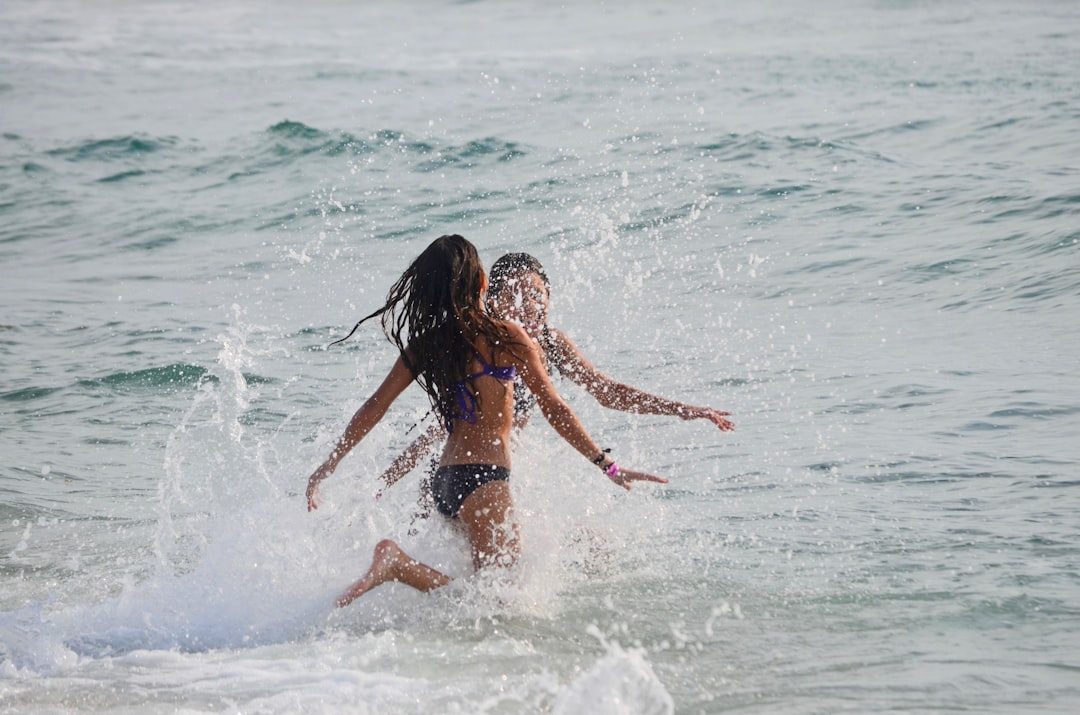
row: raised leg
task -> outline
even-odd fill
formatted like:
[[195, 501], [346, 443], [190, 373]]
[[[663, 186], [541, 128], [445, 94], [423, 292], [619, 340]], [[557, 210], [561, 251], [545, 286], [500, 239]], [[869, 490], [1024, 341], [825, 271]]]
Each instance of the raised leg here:
[[379, 542], [374, 549], [373, 562], [366, 574], [336, 600], [337, 607], [344, 607], [363, 594], [380, 585], [389, 581], [399, 581], [420, 591], [427, 592], [447, 584], [452, 580], [448, 576], [410, 557], [392, 540], [387, 539]]

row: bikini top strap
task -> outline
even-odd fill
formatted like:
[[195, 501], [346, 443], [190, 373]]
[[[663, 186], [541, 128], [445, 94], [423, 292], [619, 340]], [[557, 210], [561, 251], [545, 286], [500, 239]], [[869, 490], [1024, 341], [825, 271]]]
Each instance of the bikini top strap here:
[[490, 376], [503, 381], [507, 381], [514, 380], [516, 376], [516, 368], [512, 365], [503, 367], [488, 364], [483, 358], [479, 351], [474, 348], [475, 357], [480, 363], [482, 367], [481, 371], [467, 377], [466, 380], [471, 380], [483, 376]]
[[[477, 420], [476, 407], [476, 400], [466, 383], [482, 376], [490, 376], [501, 381], [513, 381], [516, 377], [516, 367], [512, 365], [503, 367], [490, 365], [486, 362], [478, 351], [474, 348], [475, 357], [480, 363], [482, 367], [481, 371], [468, 376], [454, 386], [455, 395], [458, 403], [459, 413], [455, 417], [471, 424], [475, 424]], [[448, 429], [452, 431], [452, 425], [448, 425]]]

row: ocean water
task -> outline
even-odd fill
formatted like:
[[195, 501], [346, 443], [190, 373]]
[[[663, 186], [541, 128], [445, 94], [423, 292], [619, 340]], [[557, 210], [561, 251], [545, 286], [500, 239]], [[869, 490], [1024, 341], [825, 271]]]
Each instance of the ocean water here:
[[[0, 712], [488, 713], [1073, 713], [1080, 705], [1080, 87], [1080, 6], [1073, 2], [864, 1], [804, 3], [283, 2], [4, 0], [0, 19]], [[374, 326], [332, 350], [326, 345], [379, 303], [393, 280], [431, 239], [452, 231], [472, 239], [488, 264], [508, 249], [533, 252], [553, 278], [552, 320], [608, 375], [659, 394], [732, 411], [738, 430], [604, 410], [568, 381], [558, 384], [589, 430], [624, 463], [670, 477], [670, 485], [615, 490], [537, 417], [516, 443], [513, 482], [527, 553], [513, 577], [471, 575], [463, 541], [438, 519], [414, 520], [418, 472], [375, 501], [376, 479], [427, 411], [419, 390], [409, 390], [325, 486], [323, 509], [305, 512], [305, 480], [395, 357]], [[391, 584], [336, 612], [331, 599], [366, 568], [375, 541], [386, 536], [461, 579], [428, 596]]]

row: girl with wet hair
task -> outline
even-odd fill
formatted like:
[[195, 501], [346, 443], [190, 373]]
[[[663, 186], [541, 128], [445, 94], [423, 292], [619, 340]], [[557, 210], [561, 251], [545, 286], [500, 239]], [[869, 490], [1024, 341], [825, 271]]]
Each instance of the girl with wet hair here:
[[[549, 279], [540, 261], [529, 253], [506, 253], [492, 265], [487, 300], [488, 311], [494, 319], [504, 320], [521, 326], [532, 341], [539, 347], [543, 363], [550, 373], [557, 372], [581, 386], [604, 407], [631, 413], [675, 416], [685, 420], [706, 419], [722, 431], [732, 431], [735, 425], [728, 418], [731, 413], [707, 407], [694, 406], [650, 393], [617, 381], [602, 372], [584, 356], [575, 343], [562, 331], [549, 325], [547, 319], [551, 293]], [[434, 423], [410, 445], [381, 476], [388, 487], [411, 471], [445, 434], [444, 427]], [[515, 385], [515, 428], [523, 428], [536, 407], [536, 399], [519, 385]]]
[[[309, 478], [306, 493], [309, 511], [318, 508], [319, 485], [382, 418], [391, 404], [415, 380], [425, 390], [447, 438], [430, 487], [438, 512], [463, 524], [475, 568], [515, 565], [520, 553], [520, 539], [509, 484], [511, 462], [508, 444], [513, 423], [514, 382], [520, 379], [532, 394], [545, 418], [572, 447], [599, 467], [608, 478], [628, 490], [633, 481], [667, 482], [657, 476], [621, 468], [594, 442], [564, 400], [555, 392], [537, 345], [518, 324], [489, 316], [482, 301], [489, 284], [474, 246], [458, 234], [438, 237], [407, 269], [390, 290], [383, 307], [359, 321], [344, 341], [368, 320], [379, 316], [385, 334], [401, 353], [379, 387], [352, 418], [326, 461]], [[387, 581], [398, 581], [425, 592], [449, 583], [450, 577], [412, 558], [388, 538], [377, 543], [369, 570], [336, 599], [340, 607]]]

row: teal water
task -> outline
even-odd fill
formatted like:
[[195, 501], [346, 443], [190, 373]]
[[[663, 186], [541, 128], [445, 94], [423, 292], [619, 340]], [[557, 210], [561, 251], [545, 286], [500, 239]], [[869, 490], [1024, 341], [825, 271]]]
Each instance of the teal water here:
[[[764, 5], [467, 3], [114, 2], [93, 10], [81, 3], [12, 1], [0, 8], [0, 563], [0, 712], [369, 712], [600, 713], [1073, 712], [1080, 703], [1079, 335], [1080, 172], [1080, 13], [1073, 3], [838, 2]], [[389, 535], [456, 576], [469, 573], [462, 542], [440, 521], [411, 524], [419, 473], [374, 502], [375, 481], [427, 408], [411, 390], [327, 485], [325, 508], [308, 515], [301, 495], [308, 475], [395, 357], [374, 328], [334, 350], [325, 346], [375, 306], [404, 267], [432, 238], [450, 231], [473, 239], [488, 264], [507, 250], [528, 250], [545, 262], [554, 284], [553, 319], [605, 373], [660, 394], [733, 411], [738, 430], [728, 435], [701, 424], [604, 411], [567, 381], [560, 385], [588, 428], [623, 461], [672, 478], [670, 485], [617, 494], [537, 419], [515, 450], [514, 484], [528, 554], [516, 582], [469, 577], [427, 598], [391, 586], [336, 614], [330, 599], [366, 566], [374, 542]]]

